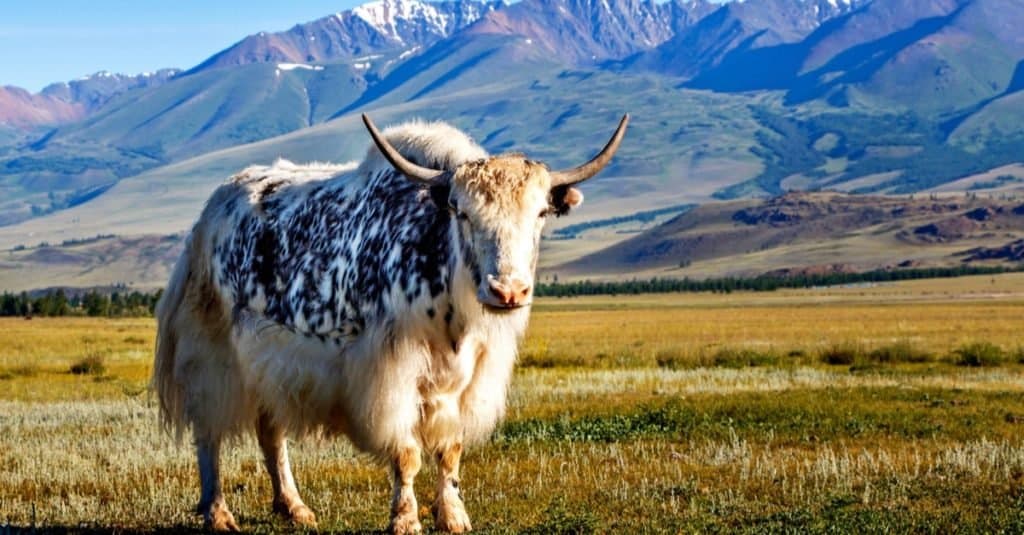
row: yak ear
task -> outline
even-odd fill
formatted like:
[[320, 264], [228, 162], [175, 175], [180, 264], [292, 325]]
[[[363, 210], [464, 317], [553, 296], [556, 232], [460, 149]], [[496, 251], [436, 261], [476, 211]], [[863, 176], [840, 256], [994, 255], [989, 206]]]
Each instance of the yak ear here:
[[563, 185], [554, 187], [551, 192], [551, 204], [554, 209], [555, 216], [561, 216], [567, 214], [570, 210], [579, 206], [582, 204], [584, 197], [581, 191], [574, 187], [567, 185]]

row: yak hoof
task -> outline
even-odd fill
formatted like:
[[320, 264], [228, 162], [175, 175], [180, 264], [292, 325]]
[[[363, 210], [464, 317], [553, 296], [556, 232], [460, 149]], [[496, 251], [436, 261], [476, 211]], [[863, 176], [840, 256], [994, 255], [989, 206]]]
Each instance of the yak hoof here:
[[396, 535], [403, 535], [418, 534], [422, 532], [422, 526], [417, 516], [414, 514], [405, 514], [393, 517], [389, 526], [389, 533]]
[[453, 533], [465, 533], [473, 531], [473, 527], [469, 522], [469, 516], [466, 512], [466, 505], [462, 502], [462, 498], [459, 494], [459, 490], [450, 487], [440, 489], [437, 493], [437, 497], [430, 509], [434, 514], [434, 528], [438, 530]]
[[469, 517], [464, 508], [460, 507], [454, 507], [449, 504], [438, 507], [435, 516], [435, 528], [440, 531], [458, 534], [470, 532], [472, 528]]
[[273, 507], [274, 511], [297, 526], [315, 529], [317, 528], [317, 522], [315, 513], [309, 507], [302, 503], [299, 503], [290, 507], [282, 503], [275, 502]]
[[217, 532], [237, 532], [241, 530], [232, 514], [225, 505], [212, 507], [204, 516], [205, 520], [204, 524], [207, 529]]

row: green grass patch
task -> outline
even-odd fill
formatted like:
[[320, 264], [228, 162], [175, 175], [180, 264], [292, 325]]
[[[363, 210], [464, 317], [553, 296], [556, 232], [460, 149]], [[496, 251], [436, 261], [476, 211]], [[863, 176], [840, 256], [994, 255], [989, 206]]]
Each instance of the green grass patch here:
[[871, 351], [866, 355], [869, 361], [877, 363], [925, 363], [935, 361], [935, 356], [928, 352], [918, 348], [908, 341], [900, 341], [893, 344], [880, 347]]
[[998, 366], [1006, 363], [1010, 360], [1008, 354], [1000, 347], [989, 342], [974, 342], [961, 346], [954, 350], [955, 362], [958, 366], [981, 367], [987, 367]]
[[537, 442], [609, 442], [654, 438], [684, 439], [697, 436], [724, 441], [734, 436], [762, 440], [767, 437], [784, 442], [800, 443], [869, 437], [894, 437], [917, 439], [971, 439], [979, 436], [1012, 438], [1020, 434], [1017, 418], [1007, 418], [1006, 414], [1024, 414], [1024, 401], [1018, 394], [1006, 392], [955, 391], [935, 388], [909, 389], [894, 387], [860, 387], [770, 392], [739, 392], [728, 395], [707, 395], [636, 404], [607, 398], [603, 403], [605, 410], [578, 414], [568, 411], [551, 417], [519, 419], [505, 423], [495, 436], [500, 443]]
[[844, 342], [830, 345], [819, 351], [819, 360], [825, 364], [851, 366], [852, 370], [861, 371], [865, 370], [878, 369], [883, 365], [911, 363], [912, 364], [928, 363], [937, 360], [935, 355], [918, 347], [905, 339], [892, 344], [880, 346], [869, 350], [857, 343], [851, 342]]

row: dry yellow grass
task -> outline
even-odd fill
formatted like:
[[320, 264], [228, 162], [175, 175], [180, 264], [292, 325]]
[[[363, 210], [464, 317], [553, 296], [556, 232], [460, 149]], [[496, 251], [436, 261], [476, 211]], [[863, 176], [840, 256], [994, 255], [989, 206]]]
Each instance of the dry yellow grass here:
[[942, 358], [960, 345], [977, 340], [987, 341], [1012, 351], [1024, 345], [1024, 274], [1008, 274], [995, 277], [971, 277], [813, 290], [788, 290], [768, 293], [700, 294], [670, 294], [610, 297], [603, 296], [542, 300], [536, 307], [522, 353], [526, 360], [544, 365], [574, 364], [605, 367], [655, 366], [659, 352], [676, 352], [686, 361], [726, 348], [737, 349], [748, 348], [785, 354], [792, 352], [813, 353], [834, 344], [855, 344], [867, 350], [903, 341]]
[[[1024, 529], [1024, 367], [1012, 361], [990, 368], [961, 368], [941, 359], [921, 364], [896, 363], [861, 369], [823, 364], [811, 352], [831, 344], [851, 342], [870, 348], [908, 340], [921, 349], [942, 357], [966, 341], [988, 341], [1011, 351], [1024, 342], [1024, 300], [1018, 298], [1024, 277], [1014, 276], [905, 283], [883, 287], [729, 295], [674, 295], [541, 301], [536, 308], [523, 355], [528, 364], [515, 374], [508, 421], [489, 444], [468, 452], [462, 488], [475, 526], [485, 532], [797, 532], [1016, 531]], [[190, 448], [177, 446], [158, 428], [155, 408], [145, 391], [154, 332], [151, 319], [112, 320], [70, 319], [0, 319], [0, 533], [6, 526], [109, 530], [185, 529], [201, 525], [190, 511], [199, 491]], [[294, 463], [301, 488], [327, 531], [375, 530], [386, 525], [389, 487], [385, 470], [355, 452], [345, 441], [308, 441], [294, 447]], [[227, 454], [225, 472], [228, 499], [246, 529], [273, 533], [286, 528], [269, 514], [270, 490], [255, 445], [249, 440]], [[658, 368], [658, 353], [672, 352], [699, 365], [710, 363], [701, 356], [724, 348], [770, 350], [785, 358], [759, 367]], [[68, 370], [74, 362], [98, 354], [107, 368], [102, 374], [73, 375]], [[422, 504], [433, 499], [429, 469], [417, 485]]]

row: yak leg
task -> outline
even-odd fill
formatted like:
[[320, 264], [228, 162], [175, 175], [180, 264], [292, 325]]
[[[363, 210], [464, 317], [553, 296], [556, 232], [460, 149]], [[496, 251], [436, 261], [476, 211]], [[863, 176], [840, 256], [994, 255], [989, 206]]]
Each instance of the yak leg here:
[[393, 493], [389, 531], [394, 534], [404, 534], [419, 533], [422, 529], [418, 516], [417, 503], [414, 492], [414, 480], [421, 467], [421, 449], [417, 446], [413, 445], [402, 448], [392, 459], [392, 466], [394, 479]]
[[315, 514], [305, 505], [300, 496], [295, 483], [291, 469], [288, 455], [287, 442], [282, 429], [274, 424], [268, 414], [262, 412], [257, 421], [257, 439], [264, 455], [265, 465], [271, 480], [274, 495], [273, 502], [273, 510], [296, 524], [308, 527], [315, 528], [317, 524]]
[[201, 486], [201, 494], [200, 501], [197, 507], [197, 513], [202, 514], [207, 527], [215, 531], [239, 531], [239, 527], [228, 507], [222, 493], [219, 470], [220, 464], [220, 439], [212, 439], [207, 441], [197, 441], [197, 456]]
[[459, 471], [462, 446], [459, 442], [441, 449], [437, 454], [438, 470], [438, 477], [435, 501], [432, 508], [434, 516], [436, 529], [453, 533], [464, 533], [472, 530], [469, 518], [464, 506], [459, 488]]

